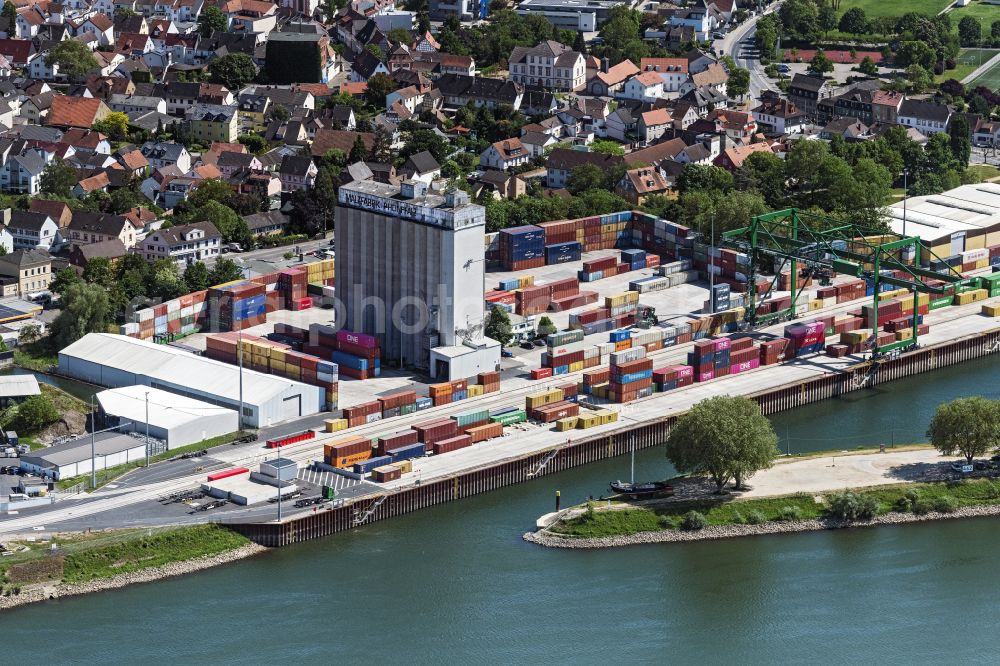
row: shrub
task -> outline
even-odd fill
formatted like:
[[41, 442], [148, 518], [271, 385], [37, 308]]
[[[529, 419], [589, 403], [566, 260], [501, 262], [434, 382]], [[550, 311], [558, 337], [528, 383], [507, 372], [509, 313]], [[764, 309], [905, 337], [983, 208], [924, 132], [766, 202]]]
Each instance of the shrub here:
[[700, 530], [707, 526], [708, 522], [704, 515], [696, 511], [692, 510], [685, 514], [681, 523], [681, 529], [688, 531], [695, 531]]
[[933, 509], [938, 512], [945, 513], [954, 513], [958, 508], [958, 503], [956, 499], [950, 496], [943, 496], [936, 499], [933, 503]]
[[752, 511], [746, 515], [746, 523], [752, 525], [756, 525], [761, 524], [766, 522], [766, 517], [759, 511]]
[[945, 61], [945, 68], [948, 70], [952, 70], [956, 69], [956, 61], [950, 58]]
[[832, 496], [828, 512], [828, 516], [844, 521], [871, 520], [877, 515], [879, 508], [878, 502], [873, 496], [861, 495], [850, 492], [846, 492]]
[[913, 511], [915, 506], [920, 501], [920, 496], [916, 489], [907, 489], [903, 496], [896, 500], [894, 507], [895, 511], [904, 513]]
[[743, 524], [746, 522], [742, 514], [738, 511], [734, 511], [732, 520], [734, 524]]
[[800, 507], [795, 505], [790, 505], [782, 508], [780, 512], [780, 519], [784, 521], [791, 522], [801, 520], [802, 515], [802, 511]]
[[916, 515], [924, 515], [935, 509], [934, 508], [933, 502], [923, 499], [919, 499], [912, 507], [912, 512]]

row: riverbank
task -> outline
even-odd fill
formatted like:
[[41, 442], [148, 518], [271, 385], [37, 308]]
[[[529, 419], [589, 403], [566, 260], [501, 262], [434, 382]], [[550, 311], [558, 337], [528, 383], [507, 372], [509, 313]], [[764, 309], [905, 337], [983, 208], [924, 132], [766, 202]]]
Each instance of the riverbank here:
[[587, 538], [571, 537], [544, 530], [526, 533], [522, 536], [525, 541], [552, 548], [585, 549], [601, 549], [646, 544], [698, 541], [852, 528], [862, 528], [938, 521], [949, 519], [994, 517], [1000, 516], [1000, 505], [963, 507], [951, 513], [933, 511], [922, 515], [895, 513], [880, 515], [869, 521], [844, 521], [815, 519], [790, 522], [770, 522], [757, 525], [741, 524], [710, 526], [697, 531], [664, 530], [617, 536]]
[[130, 530], [77, 535], [54, 535], [49, 539], [9, 541], [3, 545], [13, 553], [0, 561], [2, 576], [0, 611], [43, 601], [126, 587], [133, 584], [151, 582], [187, 574], [254, 556], [268, 549], [251, 542], [223, 527], [210, 525], [160, 530]]

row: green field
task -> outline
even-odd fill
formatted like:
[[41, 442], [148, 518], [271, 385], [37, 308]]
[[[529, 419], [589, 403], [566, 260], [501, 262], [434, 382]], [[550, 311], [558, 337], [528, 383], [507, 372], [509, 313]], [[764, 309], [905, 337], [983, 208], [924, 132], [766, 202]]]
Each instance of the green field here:
[[961, 50], [955, 59], [957, 67], [953, 70], [946, 70], [943, 74], [934, 76], [936, 82], [941, 82], [950, 79], [961, 81], [975, 71], [978, 67], [987, 62], [993, 57], [998, 54], [1000, 50], [994, 49], [986, 49], [970, 48]]
[[979, 20], [981, 24], [983, 37], [989, 38], [991, 29], [991, 25], [993, 21], [1000, 20], [1000, 5], [989, 5], [978, 2], [974, 2], [966, 7], [955, 7], [948, 14], [951, 20], [952, 29], [957, 35], [958, 25], [961, 19], [967, 16], [971, 16]]
[[896, 2], [884, 0], [842, 0], [838, 6], [838, 15], [841, 15], [848, 10], [855, 7], [862, 7], [869, 19], [884, 16], [900, 16], [905, 13], [916, 12], [933, 16], [940, 12], [949, 4], [951, 0], [908, 0], [904, 2]]
[[994, 91], [1000, 90], [1000, 63], [996, 63], [989, 69], [967, 84], [967, 89], [984, 86]]

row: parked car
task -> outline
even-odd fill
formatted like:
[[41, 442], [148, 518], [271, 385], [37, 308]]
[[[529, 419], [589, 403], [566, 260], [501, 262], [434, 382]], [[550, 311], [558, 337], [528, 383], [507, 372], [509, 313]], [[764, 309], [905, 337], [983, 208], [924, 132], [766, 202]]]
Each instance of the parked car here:
[[785, 64], [781, 64], [777, 68], [780, 73], [789, 73], [791, 70], [790, 66], [789, 66]]
[[229, 252], [240, 253], [244, 251], [240, 244], [236, 243], [228, 243], [222, 247], [223, 252]]
[[537, 347], [546, 347], [546, 343], [544, 339], [539, 338], [535, 340], [534, 341], [534, 346]]
[[529, 350], [533, 349], [533, 344], [529, 341], [523, 341], [525, 342], [521, 342], [519, 346], [523, 349]]
[[723, 39], [725, 38], [725, 34], [721, 32], [717, 32], [713, 33], [713, 38], [716, 39]]
[[973, 462], [974, 470], [981, 471], [985, 471], [989, 469], [989, 462], [985, 460], [977, 460]]
[[504, 358], [511, 358], [515, 355], [510, 351], [506, 350], [502, 350], [500, 355]]

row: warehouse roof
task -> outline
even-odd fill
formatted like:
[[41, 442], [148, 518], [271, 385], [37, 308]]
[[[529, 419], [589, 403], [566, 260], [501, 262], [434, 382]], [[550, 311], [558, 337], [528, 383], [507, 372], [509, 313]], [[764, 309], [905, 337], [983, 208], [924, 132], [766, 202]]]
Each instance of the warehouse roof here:
[[[926, 241], [934, 241], [949, 237], [955, 233], [962, 232], [974, 234], [991, 229], [1000, 228], [1000, 185], [992, 183], [968, 184], [939, 194], [907, 198], [906, 204], [906, 233], [911, 236], [915, 235]], [[903, 202], [899, 201], [890, 207], [890, 225], [894, 233], [901, 234], [903, 226]]]
[[[239, 368], [233, 365], [199, 356], [181, 350], [126, 336], [103, 333], [90, 333], [59, 352], [60, 358], [66, 356], [108, 366], [178, 386], [189, 387], [193, 390], [236, 400], [239, 395]], [[302, 387], [311, 391], [317, 388], [296, 381], [243, 369], [243, 398], [247, 404], [261, 404], [279, 395], [290, 386]]]
[[[82, 436], [72, 441], [38, 450], [20, 458], [23, 463], [33, 464], [42, 467], [51, 467], [74, 464], [91, 458], [91, 438], [87, 436]], [[136, 448], [141, 448], [145, 446], [144, 441], [130, 436], [112, 432], [107, 432], [94, 435], [94, 455], [99, 456], [105, 456]]]
[[103, 391], [96, 394], [96, 399], [105, 413], [138, 423], [146, 423], [146, 397], [148, 393], [148, 423], [152, 426], [167, 429], [187, 424], [203, 418], [223, 414], [231, 414], [235, 424], [236, 411], [163, 390], [146, 386], [128, 386]]
[[0, 398], [4, 398], [40, 395], [40, 389], [37, 380], [34, 375], [26, 374], [22, 375], [8, 375], [0, 377]]

